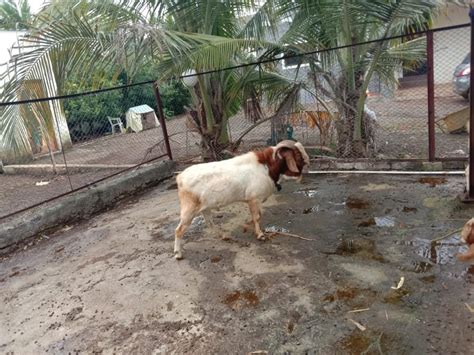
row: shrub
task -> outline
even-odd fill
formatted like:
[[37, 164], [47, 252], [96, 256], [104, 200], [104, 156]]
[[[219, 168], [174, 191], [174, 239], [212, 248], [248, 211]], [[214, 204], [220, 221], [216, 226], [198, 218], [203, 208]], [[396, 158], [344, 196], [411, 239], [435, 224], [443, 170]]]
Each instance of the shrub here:
[[63, 103], [64, 110], [66, 117], [72, 140], [75, 142], [90, 139], [90, 138], [107, 134], [111, 132], [111, 128], [106, 116], [117, 117], [122, 116], [122, 110], [121, 106], [122, 98], [122, 90], [114, 90], [96, 94], [81, 96], [76, 98], [66, 99]]
[[[148, 84], [129, 87], [121, 89], [113, 90], [91, 95], [87, 95], [64, 100], [63, 105], [72, 140], [74, 142], [81, 141], [111, 133], [111, 128], [106, 116], [117, 117], [121, 117], [125, 125], [125, 113], [131, 107], [145, 104], [151, 107], [156, 111], [157, 107], [152, 85]], [[177, 81], [161, 85], [160, 89], [163, 105], [163, 111], [167, 119], [184, 112], [184, 106], [189, 104], [190, 98], [189, 92], [182, 83]], [[66, 85], [66, 92], [75, 93], [92, 90], [74, 82], [68, 82]], [[109, 87], [118, 86], [123, 84], [110, 81], [103, 83], [103, 87]]]

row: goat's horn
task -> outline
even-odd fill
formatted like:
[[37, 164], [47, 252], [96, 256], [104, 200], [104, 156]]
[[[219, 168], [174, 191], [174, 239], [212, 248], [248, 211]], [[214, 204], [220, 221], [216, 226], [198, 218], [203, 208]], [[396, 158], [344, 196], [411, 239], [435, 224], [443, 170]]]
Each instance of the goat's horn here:
[[295, 142], [291, 140], [284, 140], [280, 142], [274, 147], [273, 156], [274, 161], [276, 159], [276, 155], [279, 149], [284, 148], [289, 148], [291, 149], [295, 147]]

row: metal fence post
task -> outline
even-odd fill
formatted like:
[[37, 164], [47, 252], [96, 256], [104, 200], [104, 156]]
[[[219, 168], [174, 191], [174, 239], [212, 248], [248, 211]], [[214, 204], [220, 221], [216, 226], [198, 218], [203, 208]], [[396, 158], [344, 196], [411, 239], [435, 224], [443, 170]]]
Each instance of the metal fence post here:
[[[471, 200], [474, 200], [474, 128], [474, 95], [472, 94], [472, 90], [474, 86], [474, 76], [472, 72], [470, 75], [470, 87], [469, 92], [470, 108], [469, 131], [469, 179], [468, 183], [469, 187], [469, 194], [468, 198]], [[470, 11], [471, 29], [471, 33], [470, 62], [472, 67], [474, 60], [474, 8], [471, 7]]]
[[163, 107], [161, 97], [159, 90], [158, 83], [156, 80], [153, 84], [153, 88], [156, 101], [158, 110], [158, 117], [160, 122], [161, 128], [162, 126], [163, 138], [165, 143], [167, 154], [170, 160], [173, 160], [172, 155], [171, 149], [169, 141], [169, 137], [167, 131], [166, 122], [165, 117], [163, 111]]
[[426, 34], [427, 46], [427, 77], [428, 111], [428, 126], [429, 158], [429, 162], [434, 162], [436, 153], [435, 152], [435, 113], [434, 90], [434, 69], [433, 32], [429, 30]]

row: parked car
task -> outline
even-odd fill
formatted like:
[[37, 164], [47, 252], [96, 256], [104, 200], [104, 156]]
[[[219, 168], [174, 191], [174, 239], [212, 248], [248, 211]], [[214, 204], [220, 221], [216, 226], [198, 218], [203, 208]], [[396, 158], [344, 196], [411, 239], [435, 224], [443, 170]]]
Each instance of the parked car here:
[[455, 68], [453, 80], [453, 88], [454, 92], [458, 94], [467, 99], [469, 97], [470, 89], [470, 52], [464, 59], [461, 64], [460, 64]]

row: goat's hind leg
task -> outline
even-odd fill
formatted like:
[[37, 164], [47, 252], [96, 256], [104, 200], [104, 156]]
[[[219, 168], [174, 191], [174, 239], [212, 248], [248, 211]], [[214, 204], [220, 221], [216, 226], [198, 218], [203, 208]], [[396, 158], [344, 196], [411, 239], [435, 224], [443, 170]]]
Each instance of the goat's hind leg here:
[[180, 195], [181, 212], [180, 215], [180, 222], [175, 231], [175, 237], [174, 250], [175, 258], [179, 260], [183, 258], [182, 252], [183, 236], [186, 230], [190, 225], [197, 212], [197, 205], [188, 199], [183, 196], [185, 195]]

